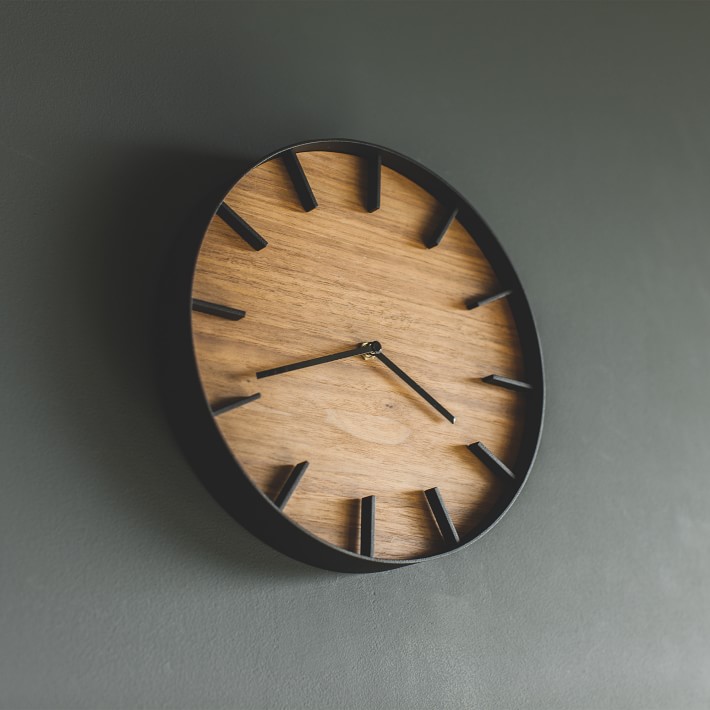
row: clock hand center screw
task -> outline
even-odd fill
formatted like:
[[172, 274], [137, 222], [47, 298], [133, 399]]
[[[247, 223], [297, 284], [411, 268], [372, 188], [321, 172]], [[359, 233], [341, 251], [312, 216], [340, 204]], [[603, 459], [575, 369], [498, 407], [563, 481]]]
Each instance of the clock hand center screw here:
[[381, 352], [381, 344], [377, 341], [373, 341], [360, 344], [362, 348], [368, 346], [372, 349], [368, 352], [361, 355], [362, 358], [366, 360], [371, 359]]

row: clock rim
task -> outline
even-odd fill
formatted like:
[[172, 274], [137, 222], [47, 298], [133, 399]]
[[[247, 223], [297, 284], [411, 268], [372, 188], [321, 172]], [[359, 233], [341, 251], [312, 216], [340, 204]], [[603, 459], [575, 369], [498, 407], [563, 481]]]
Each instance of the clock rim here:
[[[384, 146], [353, 139], [332, 138], [302, 141], [282, 147], [253, 162], [221, 191], [217, 202], [211, 194], [187, 223], [174, 244], [165, 273], [159, 328], [160, 382], [166, 414], [181, 447], [195, 473], [222, 508], [254, 535], [275, 549], [295, 559], [325, 569], [348, 572], [373, 572], [400, 568], [445, 557], [468, 547], [489, 532], [513, 506], [528, 479], [539, 449], [545, 411], [545, 388], [542, 350], [533, 314], [521, 282], [506, 252], [488, 225], [467, 199], [445, 180], [417, 161]], [[223, 200], [249, 172], [289, 151], [295, 152], [327, 151], [367, 158], [381, 156], [383, 166], [393, 169], [432, 195], [441, 205], [458, 207], [457, 219], [481, 250], [501, 283], [512, 292], [508, 299], [516, 326], [527, 380], [534, 388], [526, 393], [525, 423], [515, 464], [511, 467], [516, 473], [517, 488], [511, 497], [496, 503], [482, 521], [453, 548], [428, 556], [403, 559], [368, 557], [334, 545], [313, 534], [284, 513], [254, 483], [238, 461], [219, 429], [202, 385], [192, 329], [193, 282], [200, 250], [209, 226]]]

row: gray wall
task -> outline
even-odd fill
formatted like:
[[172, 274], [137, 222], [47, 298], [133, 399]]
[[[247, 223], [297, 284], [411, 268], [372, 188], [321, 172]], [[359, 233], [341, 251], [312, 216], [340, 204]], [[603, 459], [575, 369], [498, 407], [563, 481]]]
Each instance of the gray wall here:
[[[0, 7], [0, 163], [2, 359], [0, 702], [3, 708], [670, 708], [701, 708], [710, 704], [710, 437], [708, 433], [710, 390], [710, 4], [379, 3], [289, 4], [5, 4]], [[525, 493], [502, 524], [467, 552], [438, 562], [374, 576], [335, 575], [290, 561], [249, 536], [208, 497], [183, 460], [163, 420], [153, 381], [151, 359], [156, 283], [167, 244], [200, 201], [231, 177], [239, 162], [300, 138], [352, 136], [386, 145], [422, 161], [457, 186], [491, 223], [518, 268], [537, 316], [547, 365], [549, 404], [540, 455]]]

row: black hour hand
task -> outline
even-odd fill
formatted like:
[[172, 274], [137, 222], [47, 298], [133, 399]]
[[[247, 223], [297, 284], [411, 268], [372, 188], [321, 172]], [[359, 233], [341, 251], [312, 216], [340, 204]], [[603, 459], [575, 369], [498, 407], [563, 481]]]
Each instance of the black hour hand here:
[[416, 382], [381, 352], [377, 352], [373, 354], [394, 373], [416, 392], [445, 418], [454, 425], [456, 420], [455, 416], [450, 412]]

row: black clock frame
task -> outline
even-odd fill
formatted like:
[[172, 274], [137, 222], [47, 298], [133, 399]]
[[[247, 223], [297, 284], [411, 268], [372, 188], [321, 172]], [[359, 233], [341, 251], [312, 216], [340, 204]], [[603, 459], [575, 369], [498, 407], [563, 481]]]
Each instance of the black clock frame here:
[[[274, 548], [298, 560], [329, 570], [361, 573], [388, 570], [443, 557], [468, 546], [492, 528], [515, 502], [527, 479], [538, 449], [542, 428], [545, 398], [542, 354], [533, 315], [519, 279], [509, 259], [489, 227], [466, 199], [445, 181], [420, 164], [394, 151], [366, 142], [343, 139], [328, 139], [297, 143], [278, 150], [255, 162], [234, 181], [218, 202], [196, 216], [176, 242], [166, 270], [160, 318], [161, 348], [159, 370], [164, 401], [169, 421], [188, 460], [206, 488], [227, 512], [256, 536]], [[518, 331], [527, 381], [532, 387], [526, 394], [525, 425], [517, 458], [512, 468], [516, 477], [511, 494], [502, 498], [478, 526], [445, 552], [421, 558], [396, 560], [369, 557], [333, 545], [317, 537], [290, 519], [252, 482], [235, 457], [220, 432], [201, 384], [192, 333], [192, 284], [197, 258], [207, 228], [229, 191], [251, 170], [277, 157], [291, 158], [292, 154], [307, 151], [332, 151], [364, 157], [372, 165], [384, 165], [407, 177], [449, 208], [475, 241], [493, 268], [500, 282], [511, 293], [507, 296]], [[368, 190], [368, 209], [376, 208], [379, 196]]]

